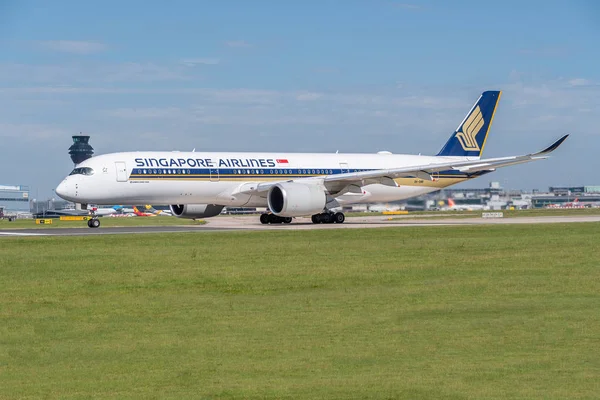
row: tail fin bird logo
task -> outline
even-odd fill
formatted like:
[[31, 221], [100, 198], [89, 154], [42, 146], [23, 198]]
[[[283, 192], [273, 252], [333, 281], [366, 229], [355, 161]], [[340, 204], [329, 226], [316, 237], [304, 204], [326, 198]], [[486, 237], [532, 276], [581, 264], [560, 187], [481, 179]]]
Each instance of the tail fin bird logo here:
[[465, 151], [479, 151], [480, 149], [476, 139], [476, 136], [479, 132], [485, 123], [479, 106], [477, 106], [465, 121], [462, 126], [461, 130], [456, 133], [456, 137]]

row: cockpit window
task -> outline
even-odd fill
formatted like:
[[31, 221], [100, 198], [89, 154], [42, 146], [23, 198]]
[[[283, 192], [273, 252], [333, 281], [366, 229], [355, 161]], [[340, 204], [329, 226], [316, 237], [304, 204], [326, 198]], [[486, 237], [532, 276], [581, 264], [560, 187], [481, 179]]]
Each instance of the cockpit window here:
[[68, 175], [75, 175], [79, 174], [84, 175], [92, 175], [94, 174], [94, 170], [92, 168], [88, 167], [78, 167], [80, 168], [76, 168]]

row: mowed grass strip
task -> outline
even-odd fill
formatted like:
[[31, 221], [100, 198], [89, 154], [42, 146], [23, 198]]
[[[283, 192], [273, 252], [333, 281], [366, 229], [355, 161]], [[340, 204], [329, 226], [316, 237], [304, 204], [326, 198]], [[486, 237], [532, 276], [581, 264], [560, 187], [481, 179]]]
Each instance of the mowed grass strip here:
[[521, 226], [425, 227], [313, 231], [159, 234], [130, 236], [3, 238], [0, 250], [0, 398], [410, 398], [596, 398], [600, 390], [600, 223]]

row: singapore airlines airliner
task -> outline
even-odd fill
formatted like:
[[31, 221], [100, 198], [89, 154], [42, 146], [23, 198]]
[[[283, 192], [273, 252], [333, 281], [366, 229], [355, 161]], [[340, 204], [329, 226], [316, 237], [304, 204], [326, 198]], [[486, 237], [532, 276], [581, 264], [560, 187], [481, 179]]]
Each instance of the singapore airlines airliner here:
[[[268, 207], [269, 212], [260, 216], [261, 223], [291, 223], [292, 217], [311, 216], [313, 223], [344, 223], [344, 213], [332, 211], [346, 204], [385, 202], [400, 200], [432, 192], [454, 184], [481, 176], [502, 167], [544, 159], [564, 141], [567, 134], [542, 151], [525, 155], [483, 159], [481, 157], [501, 94], [501, 91], [485, 91], [480, 97], [436, 156], [412, 155], [396, 155], [386, 151], [373, 154], [271, 153], [142, 152], [115, 153], [95, 156], [79, 164], [56, 188], [56, 193], [65, 200], [86, 204], [169, 204], [173, 215], [183, 218], [205, 218], [218, 215], [224, 207]], [[89, 227], [97, 227], [101, 224], [96, 217], [88, 221]]]

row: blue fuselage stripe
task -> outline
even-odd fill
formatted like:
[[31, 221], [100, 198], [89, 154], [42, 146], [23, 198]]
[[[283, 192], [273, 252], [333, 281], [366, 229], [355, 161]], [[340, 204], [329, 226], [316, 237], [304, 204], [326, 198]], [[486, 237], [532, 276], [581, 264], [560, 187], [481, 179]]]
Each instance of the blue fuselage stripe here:
[[[254, 178], [280, 178], [284, 179], [295, 178], [301, 178], [325, 175], [333, 175], [352, 172], [372, 171], [376, 169], [329, 169], [317, 168], [314, 169], [282, 168], [181, 168], [134, 168], [129, 179], [147, 179], [151, 178], [170, 179], [189, 179], [194, 178], [199, 179], [215, 177], [224, 178], [237, 178], [241, 179]], [[462, 177], [467, 178], [480, 175], [479, 173], [469, 174], [455, 170], [447, 170], [439, 172], [439, 178], [457, 178]]]

